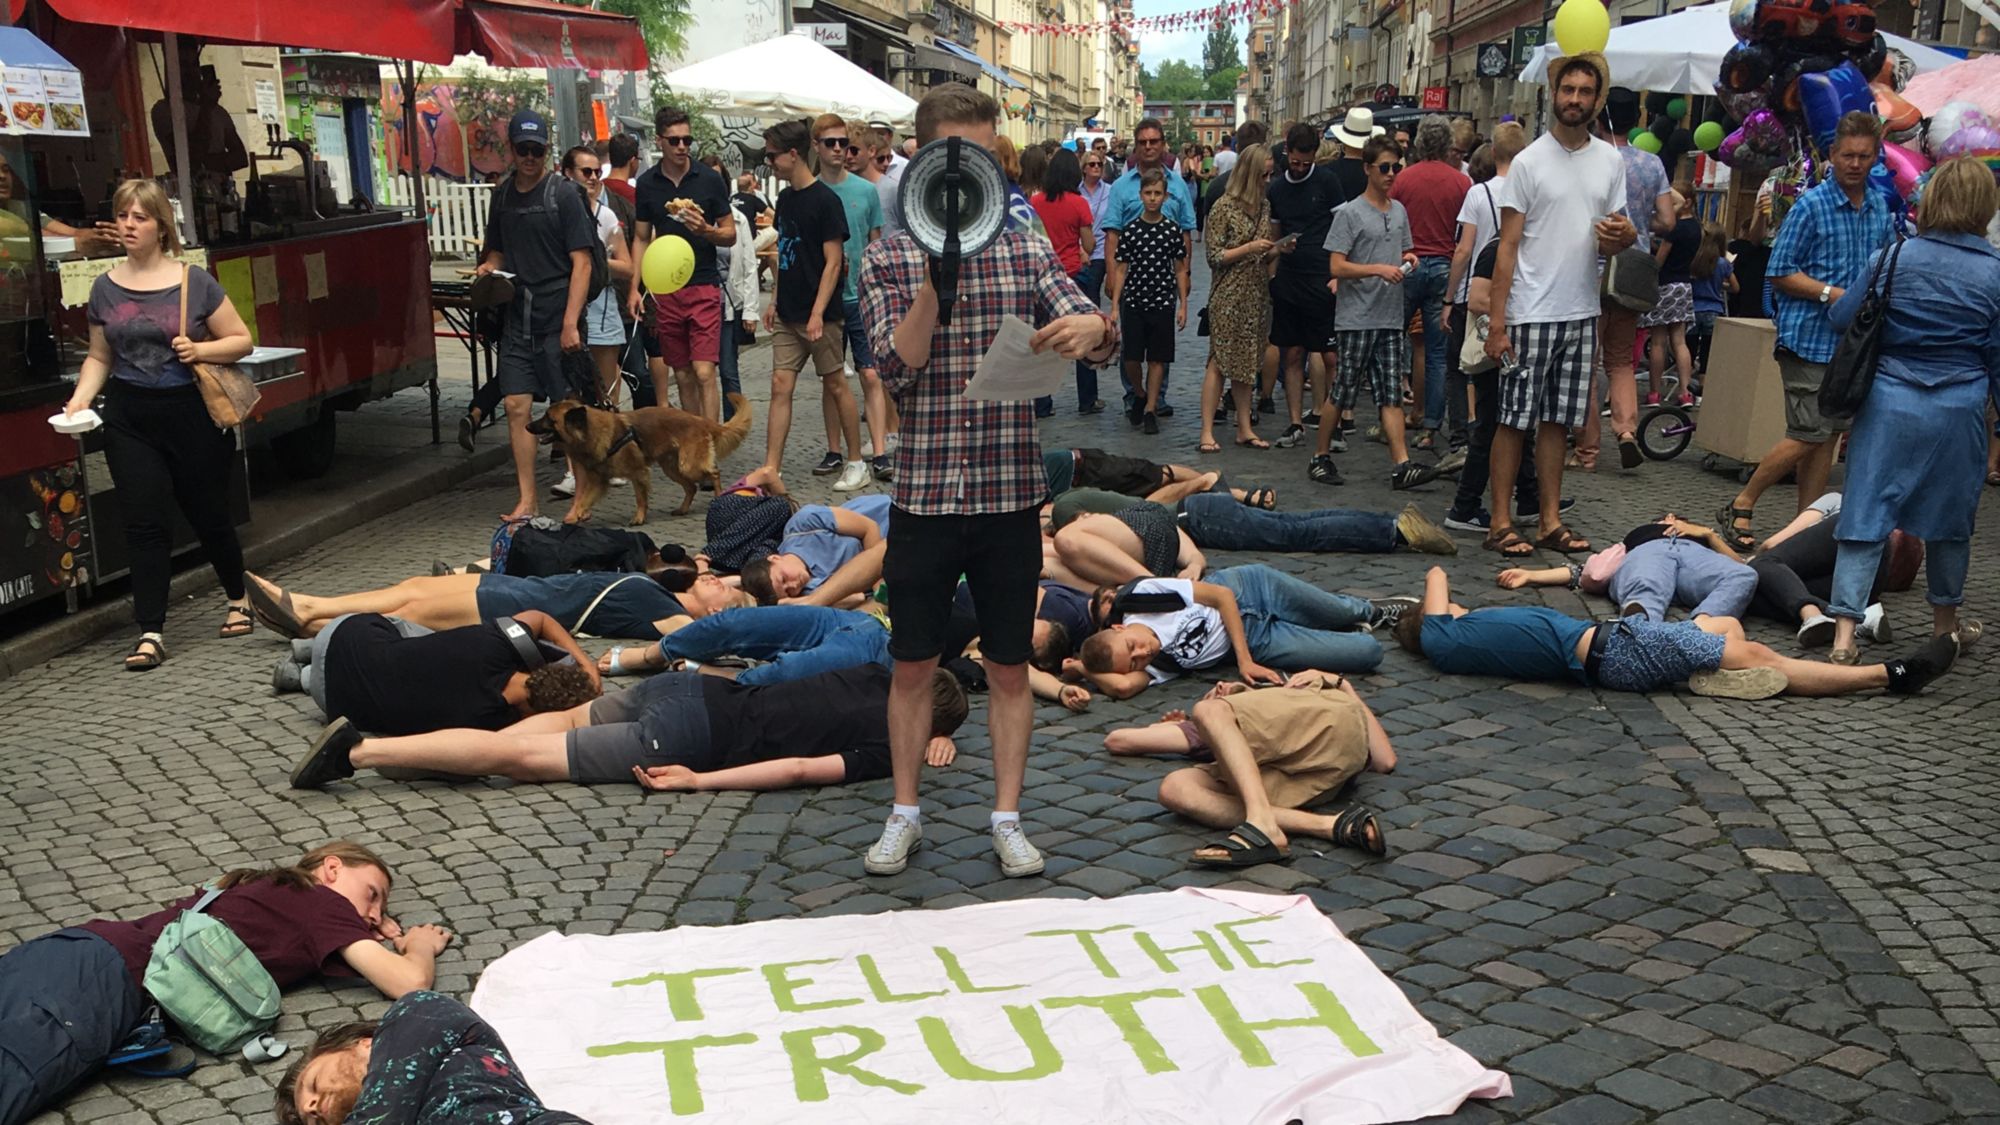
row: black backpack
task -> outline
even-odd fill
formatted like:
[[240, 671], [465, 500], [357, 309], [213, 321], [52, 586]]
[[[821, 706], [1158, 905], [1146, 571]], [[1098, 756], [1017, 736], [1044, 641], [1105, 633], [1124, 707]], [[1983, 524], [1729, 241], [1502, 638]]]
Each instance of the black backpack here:
[[[608, 253], [601, 239], [597, 237], [587, 191], [580, 185], [573, 185], [577, 191], [586, 215], [592, 225], [592, 236], [589, 247], [591, 260], [590, 277], [586, 293], [586, 303], [593, 301], [610, 285], [611, 280]], [[543, 179], [544, 204], [552, 215], [560, 219], [559, 199], [555, 194], [557, 181], [570, 183], [560, 172], [552, 172]], [[503, 192], [508, 189], [504, 182], [495, 189], [489, 209], [488, 227], [489, 232], [498, 216]]]

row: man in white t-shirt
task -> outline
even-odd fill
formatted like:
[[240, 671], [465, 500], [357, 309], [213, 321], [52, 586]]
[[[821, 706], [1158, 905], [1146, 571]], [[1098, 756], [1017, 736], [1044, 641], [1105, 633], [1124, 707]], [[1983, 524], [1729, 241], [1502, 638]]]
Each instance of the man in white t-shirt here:
[[1236, 150], [1234, 135], [1224, 137], [1214, 157], [1214, 178], [1226, 181], [1237, 162], [1239, 155]]
[[[1610, 72], [1601, 54], [1591, 52], [1554, 60], [1548, 70], [1554, 117], [1549, 130], [1515, 159], [1503, 193], [1487, 355], [1503, 362], [1497, 429], [1491, 452], [1492, 524], [1484, 546], [1508, 557], [1520, 557], [1539, 547], [1566, 553], [1588, 552], [1591, 544], [1561, 524], [1561, 485], [1568, 430], [1581, 425], [1592, 408], [1590, 390], [1596, 359], [1599, 316], [1598, 259], [1632, 246], [1638, 234], [1626, 215], [1625, 165], [1616, 149], [1590, 132], [1608, 91]], [[1535, 433], [1535, 464], [1540, 485], [1540, 535], [1532, 544], [1514, 528], [1513, 491], [1530, 430]]]

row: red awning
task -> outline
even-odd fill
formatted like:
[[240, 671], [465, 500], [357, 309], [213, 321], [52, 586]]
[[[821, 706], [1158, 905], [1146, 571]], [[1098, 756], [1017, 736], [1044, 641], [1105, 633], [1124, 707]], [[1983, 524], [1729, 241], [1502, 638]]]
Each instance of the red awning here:
[[548, 67], [602, 70], [643, 71], [648, 68], [648, 54], [636, 21], [628, 17], [546, 0], [460, 0], [455, 47], [460, 54], [477, 54], [498, 67]]
[[329, 49], [447, 64], [453, 56], [455, 0], [334, 0], [301, 6], [296, 0], [182, 0], [136, 3], [131, 0], [46, 0], [60, 16], [76, 22], [182, 34], [208, 41]]

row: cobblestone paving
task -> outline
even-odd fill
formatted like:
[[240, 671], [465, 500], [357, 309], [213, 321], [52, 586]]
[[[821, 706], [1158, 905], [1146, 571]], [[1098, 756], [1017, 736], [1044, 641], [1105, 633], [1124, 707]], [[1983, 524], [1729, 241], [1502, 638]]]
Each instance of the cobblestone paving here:
[[[354, 783], [319, 794], [290, 793], [285, 771], [317, 725], [301, 696], [272, 698], [265, 684], [275, 642], [213, 640], [206, 600], [171, 620], [175, 655], [162, 671], [138, 678], [116, 668], [123, 640], [96, 643], [10, 682], [0, 700], [0, 946], [88, 917], [142, 913], [220, 868], [284, 860], [332, 836], [377, 843], [397, 869], [395, 912], [406, 922], [440, 920], [463, 936], [440, 960], [440, 989], [464, 996], [486, 962], [549, 928], [600, 933], [1045, 896], [1112, 896], [1196, 883], [1305, 894], [1336, 918], [1453, 1042], [1514, 1077], [1515, 1098], [1464, 1108], [1457, 1120], [1680, 1123], [2000, 1120], [2000, 1037], [1992, 1012], [2000, 969], [1993, 945], [2000, 918], [1991, 658], [1981, 649], [1920, 701], [1885, 698], [1733, 704], [1445, 677], [1396, 650], [1363, 686], [1401, 753], [1397, 773], [1360, 779], [1352, 796], [1384, 813], [1392, 855], [1381, 861], [1302, 843], [1295, 863], [1227, 875], [1188, 869], [1184, 856], [1204, 836], [1155, 803], [1162, 763], [1108, 759], [1101, 734], [1196, 697], [1191, 683], [1077, 714], [1041, 709], [1025, 820], [1050, 861], [1043, 878], [1001, 879], [983, 832], [991, 762], [977, 710], [957, 766], [927, 778], [927, 844], [902, 876], [874, 880], [859, 865], [888, 802], [888, 782], [810, 792], [652, 797], [619, 787]], [[311, 593], [378, 585], [480, 552], [510, 485], [495, 473], [290, 559], [273, 577]], [[1174, 370], [1176, 416], [1156, 440], [1137, 436], [1116, 412], [1078, 419], [1065, 398], [1044, 438], [1226, 468], [1237, 484], [1274, 484], [1286, 509], [1328, 505], [1395, 510], [1382, 450], [1363, 442], [1341, 460], [1351, 483], [1330, 489], [1306, 481], [1304, 450], [1196, 455], [1198, 358]], [[278, 1070], [229, 1061], [204, 1066], [191, 1081], [93, 1085], [40, 1123], [266, 1121]], [[1687, 455], [1677, 463], [1571, 479], [1579, 530], [1608, 541], [1660, 508], [1709, 513], [1734, 487]], [[1268, 560], [1330, 588], [1371, 595], [1415, 591], [1429, 557], [1327, 555]], [[288, 995], [280, 1030], [291, 1039], [386, 1006], [366, 986], [314, 984]], [[1497, 562], [1466, 535], [1447, 566], [1462, 601], [1520, 601], [1490, 584]], [[825, 499], [825, 481], [802, 471], [819, 456], [817, 411], [802, 399], [789, 460], [802, 498]], [[1995, 535], [1981, 534], [1971, 586], [1976, 613], [2000, 579]], [[1905, 637], [1926, 631], [1920, 590], [1888, 601]], [[654, 536], [698, 544], [700, 507], [688, 518], [655, 517]], [[1442, 482], [1413, 496], [1435, 518], [1449, 499]], [[769, 349], [746, 355], [746, 380], [761, 392]], [[1547, 603], [1588, 614], [1606, 606], [1549, 590]], [[1776, 492], [1764, 503], [1770, 529], [1790, 498]], [[753, 465], [762, 430], [729, 467]], [[1790, 637], [1766, 626], [1758, 635], [1791, 652]]]

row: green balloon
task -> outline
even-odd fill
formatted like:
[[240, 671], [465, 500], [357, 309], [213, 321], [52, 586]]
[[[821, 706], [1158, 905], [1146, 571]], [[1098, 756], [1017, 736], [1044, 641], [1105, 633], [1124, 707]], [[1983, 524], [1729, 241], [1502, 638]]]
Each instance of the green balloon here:
[[1640, 137], [1648, 132], [1647, 126], [1641, 124], [1636, 124], [1628, 131], [1627, 138], [1629, 143], [1637, 144]]
[[1685, 99], [1677, 97], [1670, 100], [1666, 109], [1666, 116], [1676, 121], [1684, 117], [1687, 111], [1687, 105]]
[[1695, 129], [1693, 136], [1697, 147], [1704, 152], [1714, 152], [1726, 137], [1725, 128], [1719, 123], [1710, 121], [1703, 123]]
[[1636, 147], [1649, 153], [1657, 154], [1663, 149], [1663, 143], [1659, 136], [1651, 131], [1642, 134], [1631, 142]]

